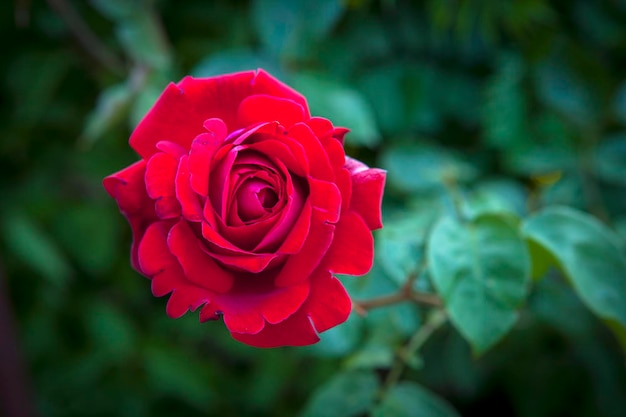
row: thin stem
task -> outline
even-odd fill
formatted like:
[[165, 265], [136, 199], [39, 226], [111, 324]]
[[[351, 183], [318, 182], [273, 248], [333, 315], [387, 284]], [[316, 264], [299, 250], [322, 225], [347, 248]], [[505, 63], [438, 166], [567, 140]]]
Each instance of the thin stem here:
[[98, 38], [73, 7], [65, 0], [47, 0], [50, 6], [59, 14], [84, 50], [105, 67], [116, 74], [124, 74], [124, 67], [122, 63], [114, 53]]
[[420, 327], [413, 335], [405, 347], [400, 350], [385, 381], [381, 394], [383, 394], [398, 381], [411, 358], [415, 356], [419, 350], [435, 331], [447, 321], [447, 316], [443, 310], [438, 309], [431, 312], [425, 324]]

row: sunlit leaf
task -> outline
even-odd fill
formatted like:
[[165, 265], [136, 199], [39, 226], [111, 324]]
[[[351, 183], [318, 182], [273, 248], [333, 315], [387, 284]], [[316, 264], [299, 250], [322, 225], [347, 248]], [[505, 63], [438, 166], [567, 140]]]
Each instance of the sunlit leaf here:
[[339, 373], [315, 391], [309, 400], [300, 416], [303, 417], [354, 417], [362, 415], [370, 409], [374, 403], [379, 384], [377, 376], [374, 373], [362, 371], [348, 371], [350, 372]]
[[517, 228], [505, 217], [492, 214], [478, 216], [470, 222], [463, 222], [447, 217], [441, 220], [432, 232], [428, 245], [428, 258], [431, 275], [438, 293], [443, 299], [452, 322], [470, 343], [476, 353], [482, 353], [503, 337], [511, 328], [517, 319], [518, 311], [526, 296], [530, 279], [530, 263], [527, 247]]
[[615, 320], [626, 327], [626, 260], [623, 244], [617, 235], [592, 216], [567, 207], [551, 207], [541, 211], [527, 220], [522, 228], [525, 236], [547, 249], [558, 262], [558, 265], [568, 278], [579, 296], [588, 307], [601, 318]]

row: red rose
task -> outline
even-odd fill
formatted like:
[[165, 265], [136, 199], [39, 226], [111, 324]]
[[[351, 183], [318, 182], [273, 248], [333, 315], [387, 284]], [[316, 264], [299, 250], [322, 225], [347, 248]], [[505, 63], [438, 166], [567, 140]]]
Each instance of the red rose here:
[[222, 317], [234, 339], [258, 347], [311, 344], [319, 340], [318, 334], [345, 321], [351, 310], [350, 298], [333, 273], [360, 275], [369, 272], [373, 258], [373, 242], [371, 230], [382, 227], [380, 209], [385, 173], [345, 156], [342, 141], [347, 129], [334, 127], [329, 120], [310, 116], [306, 101], [301, 95], [263, 71], [259, 70], [201, 79], [187, 77], [177, 84], [170, 84], [130, 137], [130, 145], [141, 157], [140, 161], [104, 179], [104, 186], [129, 221], [134, 236], [131, 255], [133, 267], [152, 280], [151, 286], [154, 296], [170, 295], [166, 313], [173, 319], [202, 306], [199, 317], [202, 322]]

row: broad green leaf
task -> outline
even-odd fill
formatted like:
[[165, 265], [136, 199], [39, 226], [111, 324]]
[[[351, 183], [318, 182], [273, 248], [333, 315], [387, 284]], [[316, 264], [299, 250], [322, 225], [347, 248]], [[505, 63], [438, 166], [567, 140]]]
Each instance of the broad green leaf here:
[[527, 247], [517, 228], [507, 217], [493, 214], [484, 214], [466, 223], [447, 217], [442, 219], [432, 232], [428, 245], [428, 258], [431, 275], [437, 291], [443, 299], [451, 321], [470, 343], [476, 353], [482, 353], [503, 337], [511, 328], [517, 319], [518, 309], [525, 299], [527, 293], [530, 276], [530, 265]]
[[372, 417], [460, 417], [456, 410], [447, 402], [435, 394], [412, 382], [401, 382], [390, 389], [385, 396], [380, 404], [372, 411]]
[[595, 218], [585, 213], [566, 207], [551, 207], [543, 210], [526, 220], [523, 229], [524, 235], [549, 251], [557, 261], [560, 268], [569, 279], [578, 295], [593, 312], [602, 318], [615, 320], [626, 327], [626, 260], [623, 244], [618, 236]]
[[380, 136], [372, 109], [361, 93], [349, 86], [327, 78], [314, 75], [301, 73], [295, 76], [292, 81], [292, 86], [306, 97], [311, 111], [312, 115], [325, 117], [331, 120], [334, 125], [349, 128], [350, 132], [346, 137], [347, 142], [359, 145], [374, 146], [379, 142]]
[[376, 259], [387, 275], [400, 285], [404, 283], [409, 275], [415, 271], [423, 257], [423, 249], [427, 232], [440, 214], [441, 206], [430, 210], [414, 210], [402, 217], [385, 221], [385, 227], [376, 235]]
[[313, 393], [303, 411], [300, 415], [302, 417], [354, 417], [359, 416], [365, 413], [373, 406], [379, 386], [378, 378], [373, 372], [355, 371], [348, 371], [350, 372], [339, 373]]
[[252, 17], [261, 41], [267, 50], [274, 54], [290, 58], [295, 57], [299, 58], [309, 52], [314, 41], [318, 41], [323, 38], [332, 30], [344, 11], [345, 3], [339, 0], [307, 0], [295, 1], [267, 0], [255, 0], [252, 4]]
[[391, 184], [406, 192], [436, 190], [444, 186], [444, 181], [449, 180], [458, 183], [465, 183], [475, 178], [477, 173], [475, 168], [451, 152], [435, 146], [423, 144], [419, 145], [389, 146], [382, 155], [381, 164], [388, 172], [387, 178]]

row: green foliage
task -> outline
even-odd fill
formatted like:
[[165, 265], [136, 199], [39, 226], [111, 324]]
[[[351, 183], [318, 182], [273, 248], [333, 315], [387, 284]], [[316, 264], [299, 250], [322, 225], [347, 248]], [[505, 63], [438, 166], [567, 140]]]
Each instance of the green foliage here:
[[[626, 407], [626, 152], [625, 3], [617, 1], [477, 0], [377, 0], [240, 0], [236, 1], [70, 0], [53, 2], [2, 2], [0, 13], [3, 48], [0, 157], [0, 279], [6, 278], [17, 331], [41, 416], [169, 416], [173, 415], [338, 416], [466, 416], [492, 414], [519, 417], [620, 417]], [[137, 160], [126, 140], [166, 85], [188, 74], [201, 77], [261, 67], [305, 94], [312, 112], [352, 131], [346, 138], [347, 154], [389, 171], [384, 203], [384, 229], [376, 233], [376, 264], [366, 277], [340, 277], [356, 303], [348, 322], [321, 334], [322, 342], [311, 347], [258, 350], [234, 342], [220, 323], [199, 324], [194, 313], [174, 321], [165, 317], [165, 300], [151, 297], [149, 283], [129, 267], [130, 234], [126, 223], [100, 185], [103, 177]]]
[[462, 222], [449, 217], [443, 219], [435, 226], [428, 243], [428, 260], [432, 274], [432, 279], [438, 292], [442, 296], [448, 313], [452, 322], [469, 341], [476, 353], [482, 353], [505, 335], [515, 323], [518, 315], [518, 309], [526, 297], [530, 275], [530, 262], [528, 252], [515, 220], [506, 216], [485, 214], [478, 217], [469, 222]]
[[551, 207], [540, 212], [527, 220], [524, 225], [525, 236], [547, 249], [557, 261], [559, 266], [571, 282], [577, 293], [590, 309], [602, 318], [616, 320], [626, 328], [626, 259], [623, 242], [611, 230], [589, 215], [564, 207]]

